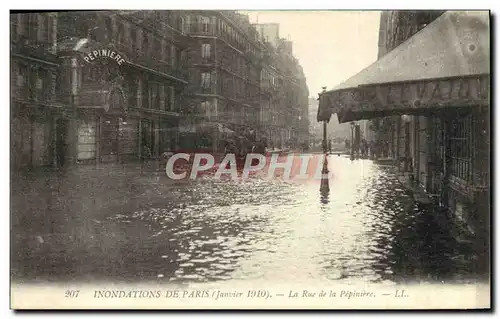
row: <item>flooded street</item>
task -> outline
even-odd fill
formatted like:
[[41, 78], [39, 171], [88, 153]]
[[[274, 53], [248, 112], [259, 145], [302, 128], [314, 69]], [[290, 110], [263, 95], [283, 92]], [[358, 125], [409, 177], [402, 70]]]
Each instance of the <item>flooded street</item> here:
[[[23, 229], [12, 233], [12, 277], [32, 281], [78, 281], [105, 280], [122, 282], [151, 281], [186, 284], [225, 281], [266, 281], [303, 283], [322, 282], [368, 282], [449, 281], [468, 278], [471, 267], [465, 253], [456, 247], [445, 226], [435, 218], [435, 213], [419, 209], [405, 192], [390, 169], [367, 160], [350, 161], [347, 157], [334, 155], [329, 157], [329, 192], [321, 191], [319, 180], [297, 183], [253, 178], [242, 183], [209, 178], [193, 181], [170, 181], [163, 172], [117, 171], [109, 170], [85, 174], [33, 176], [13, 187], [12, 208], [13, 212], [12, 227]], [[45, 187], [33, 186], [44, 182]]]

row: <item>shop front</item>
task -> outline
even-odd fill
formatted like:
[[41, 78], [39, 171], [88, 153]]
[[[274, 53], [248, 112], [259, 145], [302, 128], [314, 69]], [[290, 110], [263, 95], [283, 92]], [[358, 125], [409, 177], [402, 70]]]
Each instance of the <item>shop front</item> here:
[[446, 12], [419, 32], [371, 65], [332, 90], [321, 94], [317, 121], [329, 121], [332, 114], [336, 114], [340, 123], [370, 119], [392, 117], [396, 119], [390, 142], [395, 166], [403, 181], [417, 194], [416, 198], [425, 202], [432, 202], [446, 208], [459, 220], [463, 220], [471, 232], [477, 233], [484, 229], [489, 215], [489, 205], [484, 203], [484, 193], [489, 191], [489, 137], [490, 95], [489, 12], [451, 12]]

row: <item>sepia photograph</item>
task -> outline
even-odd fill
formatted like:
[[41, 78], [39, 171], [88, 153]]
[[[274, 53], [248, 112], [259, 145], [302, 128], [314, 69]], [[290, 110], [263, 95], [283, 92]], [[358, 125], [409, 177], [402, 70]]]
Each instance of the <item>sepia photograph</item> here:
[[491, 309], [491, 146], [490, 11], [418, 10], [127, 10], [10, 11], [10, 309], [177, 309], [326, 309]]

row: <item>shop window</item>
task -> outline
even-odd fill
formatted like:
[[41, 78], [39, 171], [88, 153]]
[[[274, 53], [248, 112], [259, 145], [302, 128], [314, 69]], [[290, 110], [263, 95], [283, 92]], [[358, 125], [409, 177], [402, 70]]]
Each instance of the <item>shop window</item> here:
[[451, 124], [449, 140], [450, 146], [450, 174], [465, 181], [470, 181], [472, 176], [472, 127], [473, 123], [471, 114], [462, 118], [454, 119]]

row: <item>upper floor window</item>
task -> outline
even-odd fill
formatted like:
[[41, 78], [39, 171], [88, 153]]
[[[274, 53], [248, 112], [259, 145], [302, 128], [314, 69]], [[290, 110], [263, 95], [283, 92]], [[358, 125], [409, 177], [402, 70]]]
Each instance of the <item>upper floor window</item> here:
[[118, 20], [117, 31], [116, 39], [119, 44], [124, 44], [126, 40], [125, 37], [125, 27], [123, 22], [119, 21]]
[[49, 18], [48, 14], [43, 13], [39, 15], [39, 22], [38, 26], [40, 41], [43, 43], [48, 43], [49, 41], [49, 33], [50, 27], [49, 22]]
[[113, 22], [111, 18], [109, 17], [105, 17], [104, 21], [105, 27], [106, 32], [108, 41], [112, 41], [113, 39]]
[[162, 44], [160, 39], [158, 38], [154, 38], [153, 43], [153, 50], [152, 54], [155, 59], [161, 60], [161, 50]]
[[205, 72], [201, 73], [201, 87], [204, 88], [210, 88], [211, 82], [211, 74], [208, 72]]
[[200, 22], [201, 26], [200, 27], [200, 31], [203, 33], [209, 33], [209, 27], [210, 19], [207, 17], [200, 17]]
[[142, 51], [143, 54], [148, 54], [149, 52], [149, 34], [145, 33], [143, 33]]
[[149, 83], [148, 87], [149, 91], [149, 108], [155, 109], [159, 109], [160, 107], [160, 94], [159, 89], [160, 91], [160, 85], [157, 83]]
[[29, 14], [20, 14], [19, 17], [19, 24], [20, 34], [25, 38], [30, 40], [31, 41], [35, 41], [37, 40], [38, 32], [38, 19], [37, 14], [31, 13], [27, 13]]
[[135, 27], [131, 27], [129, 28], [130, 34], [129, 32], [130, 38], [130, 46], [132, 50], [132, 51], [135, 55], [137, 48], [138, 50], [137, 43], [137, 32], [138, 32], [136, 28]]
[[21, 64], [18, 67], [18, 72], [17, 76], [16, 83], [18, 87], [22, 87], [26, 85], [28, 85], [28, 80], [29, 78], [28, 73], [29, 68], [25, 65]]
[[201, 54], [202, 58], [210, 58], [211, 54], [211, 45], [209, 44], [202, 44], [202, 50]]

